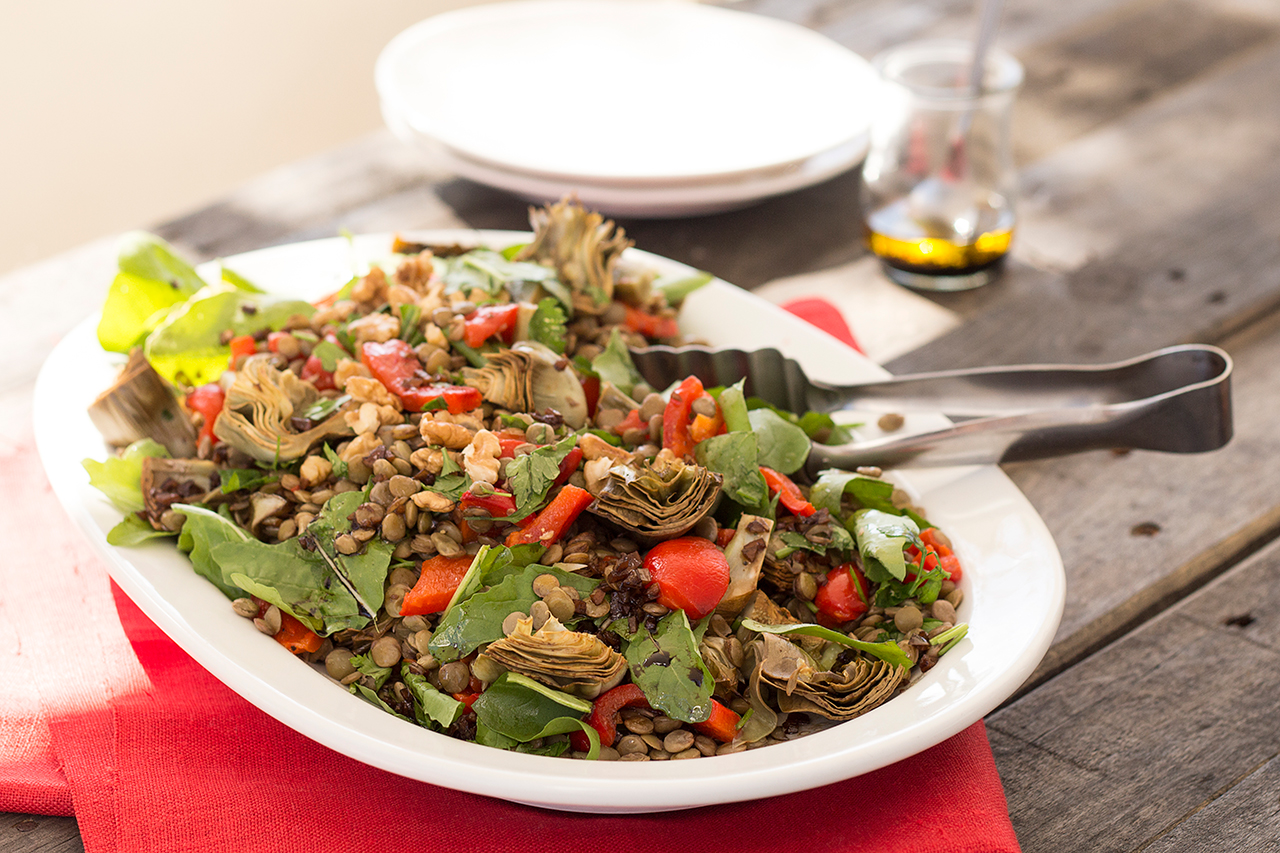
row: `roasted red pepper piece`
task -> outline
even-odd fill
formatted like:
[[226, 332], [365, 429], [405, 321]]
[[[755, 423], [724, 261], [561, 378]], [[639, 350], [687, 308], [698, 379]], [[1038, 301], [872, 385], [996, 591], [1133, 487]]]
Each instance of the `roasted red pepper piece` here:
[[427, 615], [444, 611], [473, 560], [471, 554], [455, 557], [436, 556], [423, 562], [420, 576], [415, 585], [406, 595], [399, 615]]
[[[615, 742], [619, 711], [625, 707], [650, 707], [650, 703], [639, 686], [632, 683], [620, 685], [609, 690], [597, 697], [586, 722], [599, 732], [601, 747], [610, 746]], [[570, 734], [571, 744], [575, 750], [584, 752], [588, 750], [590, 745], [586, 733], [577, 731]]]
[[519, 308], [514, 302], [509, 304], [481, 306], [464, 318], [464, 342], [469, 348], [478, 348], [496, 334], [501, 336], [504, 342], [510, 344], [513, 340]]
[[580, 379], [580, 383], [583, 389], [588, 409], [588, 413], [590, 417], [594, 418], [596, 414], [599, 398], [601, 386], [600, 380], [598, 376], [585, 376]]
[[257, 350], [257, 343], [252, 335], [241, 335], [231, 339], [228, 344], [230, 349], [229, 368], [234, 370], [238, 361], [241, 357], [255, 354]]
[[666, 607], [685, 611], [691, 621], [700, 619], [713, 611], [726, 592], [730, 578], [730, 569], [723, 551], [714, 543], [701, 537], [685, 536], [658, 543], [645, 556], [643, 565], [659, 589], [658, 602]]
[[951, 548], [942, 542], [938, 529], [930, 527], [922, 531], [920, 535], [921, 541], [935, 552], [938, 558], [937, 563], [950, 577], [953, 582], [960, 582], [963, 573], [959, 559], [954, 554]]
[[480, 406], [483, 399], [479, 390], [468, 386], [458, 386], [441, 383], [425, 383], [427, 376], [412, 347], [402, 339], [392, 339], [386, 342], [366, 342], [362, 348], [362, 360], [375, 378], [400, 399], [406, 410], [419, 413], [433, 400], [443, 397], [450, 413], [455, 414], [470, 411]]
[[639, 333], [649, 338], [672, 338], [678, 336], [679, 332], [678, 324], [675, 319], [654, 315], [628, 305], [624, 307], [626, 312], [624, 323], [629, 330]]
[[816, 511], [815, 507], [806, 499], [798, 486], [785, 475], [770, 468], [761, 466], [760, 471], [764, 477], [770, 493], [779, 495], [780, 503], [795, 516], [806, 517], [813, 515]]
[[706, 721], [691, 724], [695, 730], [722, 743], [728, 743], [736, 737], [741, 718], [736, 712], [712, 698], [712, 711], [710, 716]]
[[[321, 647], [323, 640], [319, 635], [312, 631], [297, 619], [284, 611], [280, 611], [281, 621], [281, 628], [274, 636], [275, 640], [294, 654], [309, 653], [317, 651]], [[269, 602], [254, 598], [259, 607], [258, 617], [262, 618], [271, 605]]]
[[583, 459], [583, 453], [581, 449], [575, 446], [569, 452], [561, 462], [559, 468], [559, 473], [553, 485], [564, 485], [569, 479], [577, 470]]
[[687, 378], [672, 392], [663, 414], [663, 447], [672, 451], [679, 459], [692, 454], [694, 442], [690, 433], [690, 425], [693, 418], [692, 407], [694, 401], [705, 394], [701, 381], [696, 377]]
[[621, 437], [629, 430], [638, 429], [648, 430], [648, 424], [640, 418], [639, 409], [632, 409], [624, 419], [612, 427], [611, 431]]
[[847, 622], [858, 617], [869, 609], [869, 589], [866, 579], [853, 563], [845, 563], [828, 573], [826, 583], [819, 587], [814, 601], [820, 613], [824, 614], [837, 623]]
[[540, 543], [549, 546], [560, 538], [569, 526], [594, 499], [590, 492], [572, 485], [564, 485], [552, 500], [535, 518], [533, 522], [526, 527], [512, 531], [508, 536], [505, 543], [509, 547], [520, 544]]
[[199, 434], [200, 439], [208, 437], [213, 443], [217, 443], [218, 439], [213, 432], [214, 426], [223, 406], [225, 399], [225, 393], [221, 387], [214, 382], [194, 388], [187, 396], [186, 401], [187, 408], [204, 416], [204, 422]]

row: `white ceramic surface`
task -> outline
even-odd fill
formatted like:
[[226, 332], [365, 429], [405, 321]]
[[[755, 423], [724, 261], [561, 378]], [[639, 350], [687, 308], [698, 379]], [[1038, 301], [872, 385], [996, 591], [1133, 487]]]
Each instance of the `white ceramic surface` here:
[[[660, 811], [770, 796], [819, 786], [883, 767], [950, 737], [991, 711], [1023, 682], [1046, 652], [1062, 612], [1064, 581], [1060, 557], [1042, 521], [1014, 485], [995, 466], [913, 472], [899, 479], [953, 539], [965, 568], [961, 617], [972, 625], [967, 638], [900, 696], [866, 715], [810, 737], [744, 753], [694, 761], [635, 764], [573, 761], [505, 752], [451, 739], [393, 718], [337, 686], [237, 616], [217, 590], [195, 574], [168, 541], [131, 549], [109, 547], [104, 537], [121, 516], [88, 482], [79, 460], [104, 457], [105, 450], [84, 409], [112, 381], [118, 360], [103, 353], [96, 343], [94, 317], [75, 328], [52, 353], [38, 379], [35, 402], [36, 433], [42, 460], [60, 501], [103, 557], [111, 575], [148, 616], [206, 669], [261, 710], [332, 749], [393, 773], [443, 786], [556, 809], [605, 813]], [[878, 368], [821, 331], [718, 279], [689, 298], [681, 322], [686, 332], [719, 344], [742, 347], [776, 346], [791, 354], [814, 378], [851, 381], [883, 375]], [[273, 292], [315, 297], [333, 290], [369, 261], [387, 255], [388, 234], [287, 245], [230, 258], [227, 265]], [[511, 245], [529, 235], [459, 231], [409, 236], [428, 241]], [[634, 254], [668, 270], [688, 269], [639, 251]]]
[[434, 16], [406, 30], [390, 42], [378, 60], [375, 78], [386, 123], [404, 140], [445, 153], [461, 175], [541, 201], [576, 191], [586, 203], [613, 214], [641, 216], [685, 215], [730, 208], [816, 183], [855, 165], [865, 153], [875, 73], [861, 57], [810, 29], [773, 18], [684, 2], [631, 2], [627, 0], [535, 0], [478, 6]]

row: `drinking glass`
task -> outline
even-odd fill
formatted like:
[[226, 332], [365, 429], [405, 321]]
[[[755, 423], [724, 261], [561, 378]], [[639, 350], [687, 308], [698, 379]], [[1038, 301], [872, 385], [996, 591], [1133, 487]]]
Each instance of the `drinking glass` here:
[[888, 276], [898, 283], [921, 290], [950, 291], [979, 287], [995, 278], [1010, 247], [1015, 227], [1014, 186], [1016, 178], [1012, 163], [1010, 135], [1012, 105], [1023, 76], [1021, 65], [1004, 51], [992, 50], [986, 60], [983, 84], [978, 90], [969, 83], [974, 47], [966, 41], [938, 40], [909, 43], [885, 52], [874, 60], [882, 81], [878, 105], [872, 119], [870, 149], [864, 165], [861, 200], [868, 247], [881, 260]]

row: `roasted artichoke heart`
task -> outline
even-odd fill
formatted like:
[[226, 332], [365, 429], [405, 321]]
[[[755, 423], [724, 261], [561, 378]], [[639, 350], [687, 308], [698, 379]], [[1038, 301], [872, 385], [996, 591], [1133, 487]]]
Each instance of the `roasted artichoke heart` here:
[[879, 660], [856, 659], [836, 671], [824, 671], [816, 669], [813, 659], [798, 646], [781, 637], [766, 633], [750, 643], [746, 652], [752, 666], [750, 677], [753, 683], [766, 684], [776, 689], [778, 708], [783, 711], [811, 713], [835, 721], [849, 720], [877, 707], [889, 699], [908, 676], [908, 669]]
[[180, 405], [172, 387], [160, 377], [143, 355], [141, 348], [135, 348], [131, 353], [127, 364], [113, 385], [99, 396], [89, 408], [89, 417], [108, 443], [117, 446], [124, 446], [143, 438], [153, 437], [175, 457], [183, 458], [195, 456], [197, 433], [189, 418]]
[[585, 425], [588, 414], [586, 397], [578, 376], [568, 361], [540, 343], [522, 340], [511, 347], [488, 355], [488, 365], [482, 368], [466, 368], [463, 372], [465, 382], [479, 390], [486, 400], [513, 411], [541, 413], [550, 408], [558, 412], [570, 428], [578, 429]]
[[556, 204], [530, 210], [530, 221], [535, 230], [534, 239], [516, 255], [516, 260], [549, 262], [554, 265], [561, 281], [571, 289], [575, 309], [590, 314], [600, 314], [610, 303], [613, 297], [615, 264], [622, 252], [632, 244], [623, 231], [597, 213], [591, 212], [567, 199]]
[[490, 644], [481, 654], [505, 668], [567, 693], [590, 699], [619, 684], [627, 671], [626, 659], [593, 635], [569, 630], [553, 617], [536, 632], [532, 632], [532, 620], [528, 618], [520, 620], [511, 634]]
[[221, 440], [261, 462], [271, 463], [277, 460], [292, 460], [302, 457], [317, 443], [326, 438], [348, 436], [354, 434], [342, 416], [345, 406], [314, 427], [297, 433], [292, 427], [292, 419], [320, 400], [320, 394], [312, 385], [291, 372], [274, 369], [266, 354], [247, 358], [226, 395], [223, 409], [214, 426], [214, 433]]
[[699, 466], [685, 463], [664, 449], [649, 463], [641, 461], [616, 464], [610, 467], [589, 510], [596, 515], [640, 537], [646, 544], [679, 536], [693, 528], [702, 517], [713, 510], [721, 490], [722, 476]]

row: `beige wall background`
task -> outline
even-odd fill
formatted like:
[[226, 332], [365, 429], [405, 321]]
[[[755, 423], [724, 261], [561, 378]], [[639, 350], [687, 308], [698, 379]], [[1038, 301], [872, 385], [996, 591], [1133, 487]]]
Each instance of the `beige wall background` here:
[[340, 145], [381, 126], [372, 76], [377, 53], [401, 29], [434, 13], [475, 3], [479, 0], [61, 0], [0, 0], [0, 274], [96, 238], [155, 223], [197, 207], [271, 167]]

